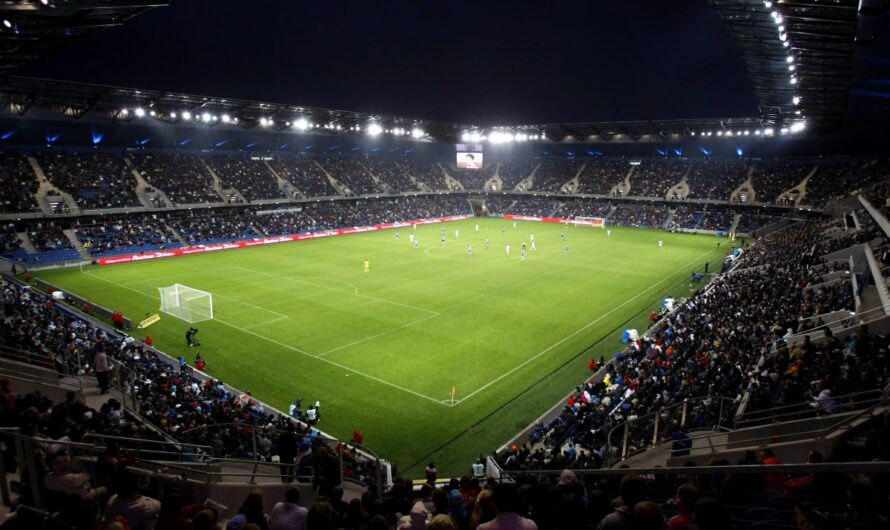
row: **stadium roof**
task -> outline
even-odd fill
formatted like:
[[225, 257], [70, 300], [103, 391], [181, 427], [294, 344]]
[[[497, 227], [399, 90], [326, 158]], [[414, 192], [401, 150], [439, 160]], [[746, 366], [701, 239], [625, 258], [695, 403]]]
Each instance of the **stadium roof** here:
[[408, 136], [416, 129], [423, 131], [423, 138], [448, 142], [485, 140], [493, 133], [523, 135], [522, 140], [538, 140], [596, 142], [625, 141], [667, 141], [705, 134], [749, 135], [762, 134], [765, 124], [759, 117], [703, 119], [534, 124], [487, 128], [471, 125], [359, 112], [187, 94], [164, 91], [126, 88], [7, 75], [0, 87], [0, 99], [5, 109], [19, 116], [24, 116], [33, 108], [47, 108], [74, 119], [80, 119], [91, 113], [119, 120], [153, 120], [170, 124], [197, 123], [211, 127], [267, 128], [271, 129], [322, 132], [334, 134], [367, 134], [373, 123], [379, 128], [378, 133]]
[[722, 17], [741, 51], [762, 117], [767, 122], [788, 124], [805, 118], [808, 125], [822, 131], [837, 129], [842, 125], [848, 101], [857, 28], [859, 0], [709, 0]]
[[0, 0], [0, 69], [1, 73], [53, 52], [59, 48], [74, 41], [84, 39], [101, 30], [122, 24], [131, 18], [152, 8], [169, 5], [169, 1], [163, 0], [148, 1], [130, 0]]

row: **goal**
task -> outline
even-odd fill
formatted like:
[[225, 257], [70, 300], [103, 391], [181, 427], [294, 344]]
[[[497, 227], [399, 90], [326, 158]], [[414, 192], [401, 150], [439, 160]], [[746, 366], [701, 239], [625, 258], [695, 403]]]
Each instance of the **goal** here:
[[213, 310], [212, 297], [210, 293], [179, 284], [175, 284], [172, 286], [159, 288], [161, 303], [160, 311], [171, 315], [190, 323], [213, 319]]
[[576, 225], [583, 225], [587, 226], [605, 228], [605, 219], [600, 217], [585, 217], [579, 216], [575, 217], [572, 223]]

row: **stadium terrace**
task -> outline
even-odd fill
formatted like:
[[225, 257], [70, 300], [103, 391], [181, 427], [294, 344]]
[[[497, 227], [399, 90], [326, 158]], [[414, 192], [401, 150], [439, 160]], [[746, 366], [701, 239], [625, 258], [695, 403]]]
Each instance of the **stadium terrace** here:
[[[890, 517], [890, 156], [886, 141], [887, 2], [715, 0], [664, 17], [664, 25], [694, 23], [704, 36], [717, 27], [733, 53], [700, 65], [667, 90], [649, 85], [642, 116], [627, 111], [627, 120], [524, 123], [519, 120], [455, 121], [224, 96], [245, 91], [239, 79], [212, 95], [50, 79], [23, 74], [103, 39], [123, 43], [172, 12], [199, 28], [187, 3], [37, 0], [0, 3], [0, 295], [0, 529], [153, 530], [475, 530], [887, 528]], [[750, 112], [662, 119], [661, 106], [695, 93], [694, 84], [733, 61], [745, 72], [751, 99]], [[358, 95], [368, 108], [386, 108], [370, 89]], [[338, 34], [350, 32], [346, 13], [333, 24]], [[548, 51], [547, 16], [537, 38]], [[383, 21], [361, 20], [383, 32]]]

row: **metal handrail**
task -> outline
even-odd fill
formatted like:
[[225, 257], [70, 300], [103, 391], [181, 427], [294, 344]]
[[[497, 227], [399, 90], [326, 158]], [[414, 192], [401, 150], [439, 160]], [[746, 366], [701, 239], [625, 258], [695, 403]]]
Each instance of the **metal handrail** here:
[[[811, 400], [803, 403], [798, 403], [767, 409], [748, 412], [736, 418], [735, 423], [737, 428], [768, 419], [772, 421], [780, 421], [785, 418], [798, 416], [802, 413], [819, 413], [820, 409], [813, 407]], [[837, 402], [839, 407], [847, 406], [866, 405], [870, 406], [875, 403], [882, 401], [883, 392], [877, 388], [838, 396], [832, 396], [833, 400]], [[854, 399], [860, 396], [868, 396], [870, 398], [860, 401]], [[855, 400], [851, 403], [851, 398]]]

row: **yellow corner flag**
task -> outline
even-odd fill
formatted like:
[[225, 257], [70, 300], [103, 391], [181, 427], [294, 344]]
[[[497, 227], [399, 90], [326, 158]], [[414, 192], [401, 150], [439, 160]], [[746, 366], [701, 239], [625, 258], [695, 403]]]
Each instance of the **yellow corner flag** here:
[[451, 401], [452, 405], [454, 404], [454, 400], [456, 391], [456, 389], [455, 385], [452, 386], [451, 397]]

